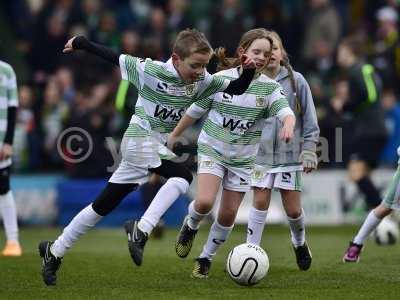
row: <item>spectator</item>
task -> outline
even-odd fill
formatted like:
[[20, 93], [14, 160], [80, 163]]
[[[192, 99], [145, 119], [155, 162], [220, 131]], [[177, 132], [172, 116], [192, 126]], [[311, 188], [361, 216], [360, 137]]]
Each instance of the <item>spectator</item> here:
[[399, 32], [397, 27], [398, 23], [398, 14], [396, 10], [391, 7], [384, 7], [379, 9], [376, 15], [378, 22], [378, 26], [373, 46], [373, 63], [377, 70], [381, 75], [385, 84], [395, 87], [397, 92], [400, 92], [398, 85], [400, 78], [400, 53]]
[[95, 32], [94, 36], [94, 40], [99, 43], [106, 45], [116, 51], [119, 49], [120, 40], [120, 36], [117, 27], [117, 22], [115, 16], [111, 11], [106, 11], [108, 12], [103, 13], [100, 19], [99, 28]]
[[[72, 147], [72, 151], [80, 150], [83, 153], [90, 153], [87, 159], [70, 164], [67, 164], [67, 172], [72, 177], [96, 177], [101, 178], [109, 175], [106, 167], [113, 166], [112, 157], [106, 146], [105, 138], [111, 136], [110, 125], [113, 115], [107, 102], [109, 95], [109, 89], [106, 84], [102, 83], [97, 85], [88, 93], [78, 92], [74, 100], [74, 104], [72, 107], [71, 112], [66, 124], [66, 128], [75, 127], [83, 129], [88, 135], [90, 139], [85, 138], [80, 141], [78, 140], [73, 141]], [[71, 156], [71, 153], [66, 153], [67, 156]]]
[[173, 35], [172, 40], [174, 40], [177, 33], [182, 30], [192, 27], [192, 23], [190, 19], [189, 19], [187, 15], [188, 1], [186, 0], [168, 0], [168, 18], [167, 22], [169, 31], [171, 31], [171, 35]]
[[[169, 44], [176, 31], [193, 26], [207, 32], [214, 47], [225, 45], [232, 54], [235, 50], [236, 42], [242, 32], [250, 27], [259, 26], [273, 29], [281, 34], [291, 54], [291, 63], [306, 74], [311, 87], [321, 128], [322, 137], [329, 137], [329, 145], [334, 146], [335, 127], [342, 127], [344, 148], [343, 157], [347, 162], [347, 151], [350, 147], [346, 143], [346, 136], [352, 116], [357, 120], [359, 113], [346, 110], [347, 104], [342, 88], [349, 79], [340, 75], [334, 61], [334, 55], [341, 32], [360, 32], [365, 41], [369, 40], [368, 57], [383, 80], [386, 89], [392, 88], [396, 94], [400, 94], [400, 60], [398, 19], [399, 5], [396, 0], [363, 1], [295, 0], [263, 0], [241, 1], [235, 0], [203, 1], [179, 0], [106, 0], [62, 0], [58, 1], [38, 0], [32, 1], [17, 0], [4, 2], [3, 8], [12, 30], [1, 39], [0, 52], [9, 56], [12, 52], [7, 44], [16, 40], [15, 49], [25, 54], [9, 59], [20, 62], [15, 64], [21, 78], [25, 77], [21, 70], [26, 64], [22, 59], [28, 60], [27, 77], [33, 78], [34, 84], [30, 91], [39, 100], [45, 99], [46, 85], [50, 78], [56, 80], [60, 96], [60, 102], [71, 106], [75, 112], [78, 98], [82, 98], [82, 93], [86, 94], [84, 99], [92, 101], [94, 86], [101, 82], [108, 82], [110, 97], [116, 99], [116, 91], [126, 91], [120, 106], [101, 105], [97, 109], [107, 111], [114, 128], [124, 128], [134, 107], [137, 90], [122, 83], [119, 90], [120, 75], [113, 67], [95, 57], [79, 52], [70, 57], [60, 53], [68, 35], [84, 35], [106, 44], [119, 51], [140, 57], [150, 57], [160, 61], [169, 57]], [[45, 136], [39, 130], [48, 111], [43, 101], [33, 101], [32, 106], [22, 114], [34, 111], [34, 126], [27, 138], [35, 140], [31, 145], [35, 162], [40, 165], [43, 159], [36, 149], [44, 148], [36, 138]], [[397, 103], [392, 108], [387, 101], [386, 124], [393, 124], [392, 113], [396, 112]], [[96, 109], [87, 102], [85, 108], [89, 117]], [[119, 115], [119, 125], [112, 113], [117, 110], [124, 113]], [[331, 160], [335, 158], [334, 148], [330, 150]], [[390, 164], [385, 153], [383, 161]], [[208, 69], [213, 73], [213, 62]], [[381, 99], [384, 104], [390, 97]], [[354, 92], [351, 83], [350, 94]], [[389, 126], [390, 131], [397, 126]], [[81, 90], [78, 96], [76, 90]]]
[[122, 33], [121, 42], [121, 53], [128, 54], [134, 56], [140, 57], [140, 47], [141, 41], [140, 37], [136, 31], [134, 30], [127, 30]]
[[66, 26], [61, 15], [52, 14], [46, 23], [46, 27], [44, 32], [37, 32], [33, 39], [32, 50], [30, 54], [30, 61], [34, 74], [33, 76], [36, 83], [43, 83], [50, 74], [55, 71], [60, 61], [60, 54], [67, 38], [66, 31]]
[[[319, 123], [321, 130], [321, 136], [328, 140], [328, 149], [321, 149], [329, 152], [325, 153], [321, 153], [322, 162], [325, 162], [320, 166], [339, 167], [344, 167], [343, 161], [348, 162], [350, 153], [348, 151], [353, 131], [351, 119], [349, 117], [343, 110], [346, 101], [349, 97], [349, 84], [347, 80], [343, 78], [338, 78], [333, 84], [333, 96], [332, 96], [324, 109], [324, 116]], [[341, 158], [342, 161], [337, 161], [337, 158]], [[338, 149], [341, 153], [336, 153]], [[340, 132], [336, 131], [340, 128]], [[341, 144], [342, 148], [338, 148]]]
[[146, 38], [146, 40], [151, 40], [154, 44], [155, 48], [162, 50], [162, 55], [161, 59], [164, 59], [168, 57], [170, 53], [169, 52], [170, 47], [169, 46], [170, 41], [167, 29], [167, 22], [165, 13], [161, 7], [155, 7], [151, 10], [148, 22], [142, 29], [142, 33]]
[[91, 37], [95, 35], [96, 29], [99, 27], [102, 5], [101, 1], [97, 0], [82, 0], [81, 3], [82, 14], [80, 22], [81, 23], [86, 27]]
[[304, 63], [310, 67], [323, 72], [328, 70], [332, 67], [334, 60], [333, 54], [340, 37], [340, 32], [341, 28], [340, 24], [340, 20], [334, 7], [331, 5], [329, 0], [309, 0], [310, 9], [309, 10], [304, 17], [305, 21], [304, 28], [305, 29], [302, 56]]
[[388, 140], [382, 153], [381, 158], [382, 163], [391, 166], [396, 166], [398, 160], [397, 149], [400, 139], [400, 104], [393, 89], [385, 89], [382, 94], [382, 105], [385, 112], [385, 119], [386, 127], [388, 131]]
[[359, 189], [365, 197], [366, 204], [369, 209], [373, 208], [380, 204], [381, 198], [378, 190], [370, 178], [370, 173], [377, 165], [378, 159], [386, 139], [386, 129], [384, 125], [384, 115], [379, 100], [380, 90], [379, 79], [372, 66], [364, 62], [363, 49], [364, 42], [354, 37], [348, 37], [341, 42], [339, 46], [337, 59], [339, 65], [345, 70], [349, 84], [349, 96], [344, 100], [343, 111], [347, 112], [353, 116], [351, 150], [352, 154], [348, 166], [350, 178], [356, 183]]
[[55, 76], [55, 80], [56, 80], [59, 87], [62, 101], [68, 104], [71, 104], [76, 93], [74, 85], [74, 80], [72, 72], [70, 68], [66, 67], [61, 67], [56, 71]]
[[20, 85], [18, 93], [19, 95], [19, 107], [17, 114], [15, 130], [14, 153], [13, 159], [14, 163], [14, 169], [22, 171], [34, 171], [39, 161], [39, 145], [40, 145], [35, 129], [36, 125], [35, 122], [34, 113], [32, 109], [34, 101], [35, 101], [34, 94], [32, 87], [28, 85]]
[[44, 103], [42, 109], [41, 122], [43, 137], [43, 151], [44, 157], [43, 161], [46, 167], [53, 169], [53, 168], [63, 164], [57, 150], [57, 140], [62, 130], [64, 120], [67, 114], [68, 107], [62, 100], [62, 95], [56, 78], [52, 77], [47, 83], [44, 94]]
[[133, 25], [139, 27], [144, 26], [147, 22], [149, 18], [152, 9], [151, 5], [151, 1], [145, 0], [127, 0], [121, 5], [118, 11], [118, 18], [119, 24], [121, 28], [127, 28]]
[[245, 13], [242, 9], [240, 1], [234, 0], [223, 0], [221, 6], [214, 9], [211, 18], [210, 39], [211, 43], [214, 47], [221, 46], [225, 47], [229, 53], [233, 55], [235, 53], [237, 44], [243, 32], [249, 29], [252, 25]]

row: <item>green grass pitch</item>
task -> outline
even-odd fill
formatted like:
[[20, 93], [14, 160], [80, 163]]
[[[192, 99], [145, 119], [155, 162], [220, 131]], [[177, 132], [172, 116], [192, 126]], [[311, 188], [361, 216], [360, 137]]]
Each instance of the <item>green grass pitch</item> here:
[[[174, 242], [178, 230], [168, 230], [162, 240], [151, 240], [147, 243], [143, 266], [139, 268], [134, 266], [128, 253], [124, 231], [120, 229], [94, 229], [84, 236], [66, 256], [58, 273], [58, 284], [54, 287], [44, 287], [40, 274], [40, 261], [37, 249], [38, 242], [43, 239], [54, 239], [61, 229], [26, 228], [20, 231], [25, 255], [19, 258], [0, 257], [0, 299], [178, 299], [383, 299], [400, 299], [400, 245], [379, 247], [372, 241], [367, 242], [366, 247], [359, 264], [342, 264], [341, 258], [349, 240], [358, 228], [354, 226], [330, 227], [312, 227], [307, 230], [308, 240], [313, 253], [313, 263], [310, 271], [302, 272], [297, 269], [293, 252], [290, 245], [288, 228], [284, 226], [271, 226], [265, 231], [262, 245], [269, 255], [270, 261], [270, 269], [266, 278], [258, 285], [251, 287], [242, 287], [235, 284], [224, 272], [224, 263], [228, 252], [235, 245], [242, 243], [245, 238], [245, 226], [236, 226], [229, 240], [218, 252], [211, 269], [210, 276], [207, 280], [197, 280], [190, 278], [193, 260], [200, 252], [203, 243], [206, 239], [209, 226], [204, 225], [188, 258], [180, 259], [174, 253]], [[1, 246], [4, 241], [3, 231], [0, 240]]]

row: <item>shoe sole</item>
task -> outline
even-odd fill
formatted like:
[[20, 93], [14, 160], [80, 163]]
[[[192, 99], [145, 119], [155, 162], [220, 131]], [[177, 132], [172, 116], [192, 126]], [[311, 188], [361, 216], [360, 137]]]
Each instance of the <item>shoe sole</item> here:
[[2, 251], [1, 256], [8, 257], [18, 257], [22, 256], [22, 251], [14, 253], [12, 253], [3, 252]]
[[195, 275], [191, 274], [191, 278], [196, 279], [208, 279], [208, 275]]
[[300, 267], [298, 264], [298, 266], [301, 271], [305, 271], [309, 270], [312, 264], [312, 254], [310, 249], [308, 247], [309, 253], [309, 263], [308, 265], [304, 267]]
[[360, 255], [362, 250], [362, 248], [359, 253], [359, 257], [358, 255], [357, 260], [353, 261], [355, 260], [346, 260], [344, 256], [342, 259], [343, 263], [358, 263], [360, 259]]
[[176, 243], [175, 247], [175, 251], [178, 257], [182, 258], [186, 258], [190, 253], [191, 251], [192, 245], [191, 245], [189, 250], [186, 252], [182, 254], [178, 252], [178, 246], [182, 245], [178, 243]]
[[[175, 247], [175, 251], [178, 257], [182, 258], [186, 258], [190, 253], [193, 245], [194, 237], [193, 240], [191, 242], [189, 249], [186, 253], [182, 254], [181, 255], [178, 251], [178, 246], [182, 245], [179, 242], [179, 238], [184, 227], [187, 221], [187, 217], [185, 217], [184, 221], [180, 230], [178, 236], [176, 240]], [[186, 246], [181, 246], [184, 247]]]
[[304, 266], [306, 267], [300, 266], [298, 265], [299, 270], [302, 271], [306, 271], [310, 269], [312, 263], [312, 259], [309, 264], [310, 265]]
[[20, 257], [22, 256], [22, 252], [20, 255], [19, 253], [17, 254], [11, 253], [13, 254], [9, 253], [4, 253], [6, 254], [2, 253], [1, 256], [8, 257]]
[[360, 259], [360, 257], [358, 257], [357, 260], [353, 261], [351, 260], [347, 260], [344, 258], [342, 258], [342, 262], [345, 263], [358, 263]]

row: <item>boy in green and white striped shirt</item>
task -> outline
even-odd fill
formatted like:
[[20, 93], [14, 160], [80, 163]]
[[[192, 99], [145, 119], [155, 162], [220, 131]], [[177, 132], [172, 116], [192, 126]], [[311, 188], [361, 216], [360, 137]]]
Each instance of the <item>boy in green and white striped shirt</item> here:
[[19, 256], [23, 253], [19, 244], [18, 233], [17, 215], [14, 198], [10, 188], [10, 171], [13, 139], [16, 119], [16, 112], [18, 104], [17, 86], [15, 73], [12, 67], [6, 63], [0, 60], [0, 210], [2, 215], [6, 236], [7, 243], [1, 254], [5, 256]]
[[55, 242], [45, 241], [40, 243], [39, 248], [43, 261], [42, 276], [46, 285], [56, 285], [56, 272], [66, 251], [77, 241], [79, 237], [96, 224], [116, 207], [126, 195], [135, 190], [137, 186], [147, 181], [149, 173], [153, 172], [169, 179], [159, 191], [140, 221], [131, 220], [125, 223], [125, 229], [128, 236], [128, 244], [131, 257], [136, 265], [142, 265], [143, 250], [149, 235], [165, 212], [179, 196], [187, 191], [192, 179], [190, 170], [169, 160], [175, 156], [165, 145], [167, 135], [178, 122], [186, 109], [197, 99], [206, 98], [219, 91], [235, 94], [241, 94], [246, 90], [254, 73], [254, 62], [250, 59], [242, 60], [246, 70], [238, 80], [231, 82], [226, 79], [210, 75], [205, 69], [211, 57], [212, 49], [204, 35], [196, 30], [184, 30], [177, 35], [171, 58], [166, 63], [124, 55], [117, 55], [106, 47], [90, 42], [83, 37], [75, 37], [69, 40], [65, 46], [64, 52], [70, 52], [81, 49], [101, 57], [120, 67], [122, 78], [133, 83], [138, 90], [139, 96], [136, 106], [136, 111], [124, 136], [121, 145], [122, 160], [118, 168], [113, 174], [105, 188], [95, 201], [80, 212], [65, 229]]

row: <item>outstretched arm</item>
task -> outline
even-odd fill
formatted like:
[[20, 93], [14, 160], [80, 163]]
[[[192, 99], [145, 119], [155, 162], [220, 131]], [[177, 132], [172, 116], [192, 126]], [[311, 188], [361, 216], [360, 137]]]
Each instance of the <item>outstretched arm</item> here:
[[289, 113], [282, 119], [283, 125], [279, 134], [280, 139], [286, 142], [288, 142], [293, 138], [294, 134], [294, 129], [296, 120], [294, 115], [293, 113]]
[[225, 90], [224, 92], [231, 95], [240, 95], [244, 93], [248, 88], [250, 84], [253, 79], [255, 73], [255, 69], [244, 69], [241, 75], [238, 79], [231, 81], [228, 86]]
[[302, 132], [303, 141], [302, 146], [301, 152], [299, 156], [299, 161], [302, 162], [305, 173], [309, 173], [316, 169], [318, 165], [318, 158], [316, 153], [320, 130], [318, 124], [317, 116], [310, 88], [307, 82], [301, 74], [298, 74], [296, 81], [299, 99], [301, 104]]
[[238, 79], [231, 81], [228, 86], [224, 91], [224, 92], [229, 94], [232, 95], [240, 95], [244, 93], [248, 88], [250, 84], [254, 77], [256, 69], [255, 68], [255, 64], [254, 60], [250, 58], [245, 55], [242, 55], [241, 59], [243, 68], [243, 71]]
[[208, 112], [211, 107], [212, 101], [211, 97], [208, 99], [203, 99], [196, 102], [191, 105], [186, 111], [184, 115], [172, 132], [169, 134], [167, 143], [169, 148], [174, 151], [174, 146], [177, 140], [186, 129], [191, 126], [199, 119]]
[[7, 126], [6, 133], [4, 139], [3, 144], [0, 150], [0, 160], [7, 159], [12, 156], [13, 152], [13, 146], [12, 148], [13, 143], [14, 135], [16, 120], [16, 116], [17, 108], [13, 106], [9, 106], [7, 110], [8, 111], [7, 116]]
[[169, 134], [168, 138], [167, 145], [169, 149], [174, 150], [174, 147], [177, 140], [186, 129], [191, 126], [195, 123], [197, 119], [190, 116], [186, 113], [184, 115], [172, 132]]
[[63, 51], [65, 53], [69, 53], [75, 50], [83, 50], [98, 56], [118, 66], [119, 66], [119, 55], [112, 50], [106, 47], [92, 42], [82, 36], [78, 36], [70, 39], [65, 45]]

